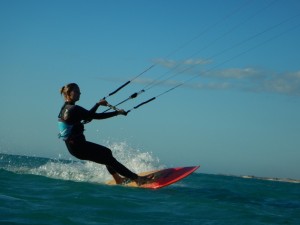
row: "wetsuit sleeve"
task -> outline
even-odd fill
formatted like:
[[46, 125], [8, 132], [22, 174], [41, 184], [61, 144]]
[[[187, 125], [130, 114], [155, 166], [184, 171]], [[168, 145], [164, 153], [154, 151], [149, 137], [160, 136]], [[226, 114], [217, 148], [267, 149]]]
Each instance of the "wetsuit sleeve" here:
[[96, 113], [97, 110], [100, 105], [96, 104], [90, 109], [91, 114], [92, 113]]
[[105, 113], [96, 113], [97, 110], [100, 105], [96, 104], [95, 104], [93, 108], [90, 109], [90, 112], [92, 116], [92, 119], [104, 119], [116, 116], [118, 115], [118, 112], [117, 111], [113, 112]]
[[97, 110], [97, 106], [95, 105], [91, 110], [87, 110], [84, 108], [80, 106], [76, 106], [72, 109], [71, 114], [72, 112], [72, 117], [73, 121], [89, 120], [94, 119], [106, 119], [111, 117], [119, 115], [117, 111], [113, 112], [105, 113], [94, 113], [96, 112], [92, 110]]
[[94, 113], [93, 118], [94, 119], [105, 119], [113, 117], [118, 115], [118, 113], [116, 110], [115, 112], [101, 113]]

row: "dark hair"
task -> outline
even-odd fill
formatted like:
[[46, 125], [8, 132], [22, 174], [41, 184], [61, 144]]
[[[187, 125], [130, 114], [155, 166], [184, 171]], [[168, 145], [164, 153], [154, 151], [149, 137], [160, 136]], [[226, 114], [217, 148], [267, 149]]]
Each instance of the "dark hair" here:
[[64, 86], [60, 89], [60, 94], [64, 96], [65, 100], [67, 97], [68, 95], [69, 97], [71, 90], [72, 92], [75, 88], [79, 88], [79, 86], [75, 83], [70, 83]]

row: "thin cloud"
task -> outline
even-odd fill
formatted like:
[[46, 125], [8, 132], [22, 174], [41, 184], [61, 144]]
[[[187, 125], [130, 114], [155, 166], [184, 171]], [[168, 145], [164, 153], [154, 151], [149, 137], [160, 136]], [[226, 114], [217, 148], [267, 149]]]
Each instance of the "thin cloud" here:
[[[180, 87], [203, 90], [203, 89], [210, 90], [235, 90], [259, 93], [257, 92], [274, 93], [293, 96], [300, 96], [300, 71], [280, 73], [254, 68], [247, 67], [245, 68], [232, 68], [201, 73], [199, 73], [199, 76], [189, 82], [188, 79], [186, 81], [182, 76], [176, 80], [175, 78], [163, 80], [150, 79], [152, 78], [139, 77], [131, 82], [144, 85], [159, 86], [163, 86], [167, 88], [171, 88], [180, 85]], [[114, 77], [115, 78], [102, 78], [101, 79], [120, 83], [121, 82], [126, 82], [127, 80]], [[202, 63], [194, 61], [189, 63], [200, 64]]]
[[[263, 92], [300, 96], [300, 71], [293, 72], [279, 73], [261, 70], [253, 68], [236, 68], [232, 69], [228, 69], [216, 71], [209, 73], [201, 77], [205, 79], [204, 85], [195, 84], [190, 86], [196, 88], [197, 86], [202, 88], [215, 89], [232, 89], [251, 92]], [[199, 77], [200, 81], [201, 79], [200, 75]]]
[[236, 68], [226, 69], [219, 71], [215, 73], [208, 73], [211, 75], [216, 77], [234, 79], [253, 79], [251, 78], [259, 79], [262, 75], [260, 71], [256, 69], [247, 67], [248, 68]]
[[282, 94], [293, 95], [300, 95], [300, 71], [296, 72], [288, 73], [276, 74], [274, 75], [268, 79], [264, 80], [263, 84], [262, 85], [262, 90], [265, 91], [278, 93]]
[[[170, 87], [182, 84], [181, 86], [187, 88], [199, 89], [220, 90], [237, 90], [251, 92], [264, 92], [298, 96], [300, 95], [300, 71], [293, 72], [279, 73], [269, 71], [261, 70], [254, 68], [246, 67], [248, 68], [233, 68], [215, 71], [208, 72], [201, 74], [192, 81], [188, 82], [175, 80], [167, 80], [167, 81], [158, 83], [158, 85], [163, 86], [161, 85]], [[154, 81], [149, 80], [140, 80], [136, 82], [147, 84]]]

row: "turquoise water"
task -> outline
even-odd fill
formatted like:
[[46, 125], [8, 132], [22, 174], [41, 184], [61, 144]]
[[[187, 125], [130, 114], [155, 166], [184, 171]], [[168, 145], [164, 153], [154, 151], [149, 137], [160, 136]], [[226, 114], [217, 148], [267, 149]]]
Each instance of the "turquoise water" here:
[[[180, 182], [162, 189], [154, 190], [141, 189], [118, 186], [108, 186], [104, 184], [110, 177], [103, 167], [89, 162], [82, 162], [66, 160], [53, 160], [45, 158], [0, 154], [0, 224], [128, 224], [208, 224], [231, 224], [300, 224], [300, 183], [284, 182], [255, 179], [248, 179], [230, 176], [201, 174], [201, 169]], [[159, 168], [163, 167], [152, 155], [141, 153], [131, 161], [132, 156], [118, 152], [117, 155], [128, 164], [136, 165], [135, 170]]]

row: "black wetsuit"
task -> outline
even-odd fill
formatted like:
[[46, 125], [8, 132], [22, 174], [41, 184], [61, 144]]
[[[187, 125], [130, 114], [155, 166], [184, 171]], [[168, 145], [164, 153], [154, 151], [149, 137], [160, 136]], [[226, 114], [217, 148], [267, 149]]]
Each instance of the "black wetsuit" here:
[[84, 120], [99, 119], [104, 119], [112, 117], [118, 115], [118, 112], [100, 113], [96, 113], [96, 109], [100, 106], [97, 104], [89, 111], [80, 106], [75, 105], [71, 103], [66, 102], [61, 109], [59, 116], [59, 121], [67, 124], [72, 126], [70, 134], [65, 141], [67, 147], [70, 153], [77, 158], [83, 160], [87, 160], [106, 165], [109, 172], [112, 175], [117, 173], [125, 177], [132, 179], [137, 179], [138, 175], [132, 172], [114, 158], [110, 149], [106, 147], [90, 142], [86, 141], [84, 134], [84, 125], [80, 122]]

